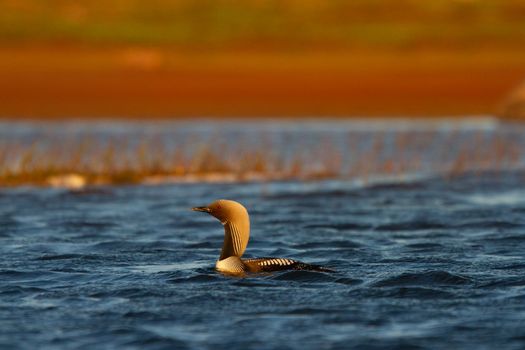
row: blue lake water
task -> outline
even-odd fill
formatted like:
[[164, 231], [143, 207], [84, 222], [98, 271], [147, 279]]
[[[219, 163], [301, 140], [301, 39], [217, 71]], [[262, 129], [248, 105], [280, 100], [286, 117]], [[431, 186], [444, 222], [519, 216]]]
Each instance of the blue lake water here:
[[[525, 127], [487, 120], [461, 123], [344, 122], [228, 123], [34, 123], [0, 122], [0, 159], [9, 171], [17, 172], [31, 150], [33, 162], [69, 159], [64, 153], [85, 138], [91, 142], [84, 154], [88, 167], [100, 164], [98, 147], [112, 141], [121, 146], [112, 161], [133, 164], [135, 145], [145, 141], [162, 144], [162, 152], [150, 154], [167, 163], [180, 153], [184, 163], [195, 158], [201, 146], [221, 150], [215, 161], [230, 163], [247, 148], [271, 150], [282, 158], [273, 165], [292, 166], [295, 158], [303, 161], [298, 177], [333, 169], [331, 181], [273, 181], [270, 176], [259, 182], [189, 183], [123, 186], [90, 186], [76, 191], [58, 188], [34, 187], [0, 188], [0, 349], [367, 349], [525, 349], [525, 147]], [[238, 278], [223, 276], [213, 269], [222, 245], [223, 229], [219, 222], [207, 215], [190, 211], [190, 207], [205, 205], [220, 197], [243, 202], [252, 216], [252, 233], [245, 257], [285, 257], [330, 267], [335, 273], [292, 271]]]
[[[93, 188], [80, 191], [26, 188], [0, 190], [0, 347], [8, 349], [110, 349], [125, 348], [158, 349], [354, 349], [373, 348], [424, 349], [523, 349], [525, 340], [525, 173], [503, 172], [403, 182], [387, 182], [361, 186], [346, 181], [168, 185]], [[269, 256], [286, 257], [336, 268], [334, 274], [295, 271], [243, 278], [226, 277], [213, 270], [224, 237], [221, 225], [211, 217], [190, 211], [190, 207], [208, 203], [217, 198], [230, 198], [244, 203], [252, 216], [252, 237], [245, 256]]]

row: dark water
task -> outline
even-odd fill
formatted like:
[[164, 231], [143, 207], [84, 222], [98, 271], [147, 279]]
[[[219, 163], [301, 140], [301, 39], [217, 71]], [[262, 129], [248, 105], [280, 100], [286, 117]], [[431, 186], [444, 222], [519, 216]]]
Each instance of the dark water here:
[[[349, 182], [238, 184], [203, 184], [97, 188], [78, 192], [55, 189], [5, 189], [0, 191], [0, 348], [54, 348], [102, 349], [127, 348], [160, 349], [360, 349], [365, 348], [524, 349], [525, 341], [525, 174], [497, 173], [448, 179], [431, 179], [408, 183], [385, 183], [358, 187]], [[222, 242], [222, 226], [211, 217], [189, 211], [190, 206], [205, 204], [217, 198], [237, 199], [247, 206], [252, 216], [252, 237], [246, 255], [287, 257], [334, 267], [338, 273], [331, 274], [296, 271], [240, 279], [223, 276], [212, 270]]]

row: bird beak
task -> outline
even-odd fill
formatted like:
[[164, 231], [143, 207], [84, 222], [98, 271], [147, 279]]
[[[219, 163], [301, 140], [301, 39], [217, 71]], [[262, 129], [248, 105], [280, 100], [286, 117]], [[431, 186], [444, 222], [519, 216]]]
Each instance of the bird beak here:
[[209, 213], [211, 212], [210, 208], [204, 206], [202, 207], [193, 207], [192, 209], [193, 211], [197, 211], [202, 212]]

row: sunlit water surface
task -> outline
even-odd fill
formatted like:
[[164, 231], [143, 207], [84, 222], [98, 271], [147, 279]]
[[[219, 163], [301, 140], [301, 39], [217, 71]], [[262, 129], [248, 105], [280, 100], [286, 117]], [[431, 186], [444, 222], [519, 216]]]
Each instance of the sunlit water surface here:
[[[82, 191], [28, 188], [0, 190], [0, 348], [97, 349], [135, 348], [148, 349], [294, 349], [364, 348], [521, 349], [525, 347], [525, 174], [509, 172], [407, 182], [389, 182], [365, 186], [343, 181], [302, 183], [292, 182], [229, 184], [199, 184], [95, 188]], [[223, 240], [221, 224], [205, 214], [190, 212], [189, 207], [205, 204], [217, 198], [230, 198], [244, 203], [252, 215], [252, 237], [246, 255], [286, 257], [329, 266], [337, 270], [334, 274], [295, 271], [243, 278], [226, 277], [213, 270]]]

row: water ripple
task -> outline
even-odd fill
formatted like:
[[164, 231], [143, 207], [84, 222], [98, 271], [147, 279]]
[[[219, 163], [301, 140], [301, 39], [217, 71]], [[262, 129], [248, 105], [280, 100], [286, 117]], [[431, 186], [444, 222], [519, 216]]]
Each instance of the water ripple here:
[[445, 271], [427, 271], [429, 272], [415, 273], [404, 273], [394, 277], [390, 277], [379, 281], [374, 284], [376, 286], [424, 286], [437, 285], [459, 285], [471, 283], [471, 279], [459, 275], [455, 275]]
[[[0, 346], [27, 348], [88, 349], [144, 348], [231, 349], [410, 348], [470, 349], [475, 348], [524, 348], [523, 327], [525, 320], [525, 260], [525, 222], [521, 216], [523, 174], [501, 174], [497, 177], [483, 175], [382, 184], [276, 182], [227, 185], [209, 184], [113, 187], [74, 192], [33, 188], [0, 190]], [[331, 267], [337, 272], [286, 271], [236, 278], [219, 274], [213, 269], [222, 247], [223, 227], [213, 218], [193, 213], [186, 208], [208, 202], [216, 198], [241, 199], [252, 215], [252, 231], [246, 257], [279, 256]]]

